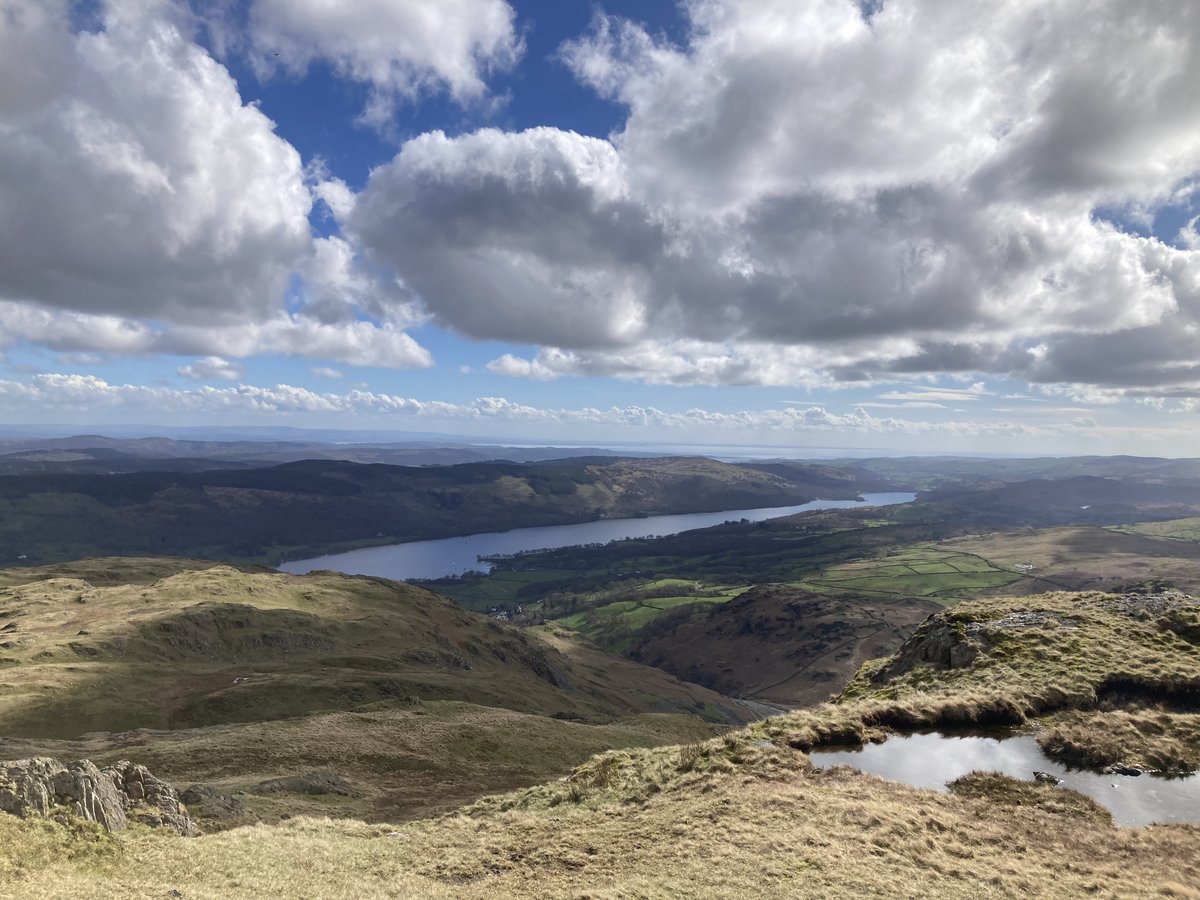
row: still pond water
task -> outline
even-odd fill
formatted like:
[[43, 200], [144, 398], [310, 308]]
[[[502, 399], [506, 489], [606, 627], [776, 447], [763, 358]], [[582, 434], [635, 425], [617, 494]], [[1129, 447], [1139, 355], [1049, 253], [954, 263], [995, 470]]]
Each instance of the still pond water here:
[[1147, 775], [1128, 777], [1067, 768], [1044, 754], [1031, 734], [1017, 734], [1001, 738], [924, 733], [890, 738], [881, 744], [868, 744], [863, 747], [812, 751], [810, 756], [815, 766], [826, 767], [843, 764], [916, 787], [946, 790], [947, 783], [976, 770], [997, 772], [1031, 781], [1034, 771], [1046, 771], [1062, 779], [1062, 786], [1087, 795], [1107, 808], [1120, 826], [1140, 826], [1155, 823], [1200, 821], [1200, 775], [1170, 779]]
[[537, 550], [589, 544], [605, 544], [619, 539], [667, 535], [743, 519], [758, 521], [813, 510], [883, 506], [913, 501], [915, 493], [865, 493], [863, 501], [843, 500], [818, 500], [801, 505], [625, 519], [608, 519], [578, 524], [537, 527], [375, 547], [285, 563], [278, 567], [285, 572], [301, 575], [317, 568], [397, 579], [433, 579], [475, 570], [490, 571], [491, 567], [479, 558]]

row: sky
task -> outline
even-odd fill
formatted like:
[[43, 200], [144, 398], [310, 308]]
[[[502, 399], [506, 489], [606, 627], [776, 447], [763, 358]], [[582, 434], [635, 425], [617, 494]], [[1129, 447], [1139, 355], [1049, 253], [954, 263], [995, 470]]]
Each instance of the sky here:
[[899, 452], [1200, 454], [1200, 3], [1119, 0], [682, 0], [194, 0], [0, 0], [0, 424], [265, 425], [434, 432], [534, 443], [755, 444], [796, 452], [833, 447]]

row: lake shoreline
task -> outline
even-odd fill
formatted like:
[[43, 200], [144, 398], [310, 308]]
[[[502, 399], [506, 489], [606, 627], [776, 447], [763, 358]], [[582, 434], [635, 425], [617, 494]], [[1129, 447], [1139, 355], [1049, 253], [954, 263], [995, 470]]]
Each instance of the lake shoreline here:
[[407, 580], [430, 581], [474, 571], [489, 572], [491, 567], [480, 563], [481, 559], [525, 552], [677, 533], [746, 518], [757, 521], [822, 509], [872, 507], [910, 502], [917, 496], [911, 492], [877, 492], [862, 494], [859, 500], [816, 500], [794, 505], [611, 519], [599, 519], [586, 522], [518, 528], [500, 532], [486, 532], [435, 539], [368, 546], [343, 552], [284, 562], [276, 567], [289, 574], [301, 574], [318, 569]]

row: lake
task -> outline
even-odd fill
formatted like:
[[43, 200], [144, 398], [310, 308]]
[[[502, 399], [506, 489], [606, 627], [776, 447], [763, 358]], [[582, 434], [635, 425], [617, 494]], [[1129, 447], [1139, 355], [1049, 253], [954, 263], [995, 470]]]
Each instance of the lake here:
[[868, 744], [858, 748], [815, 750], [809, 754], [813, 763], [821, 768], [842, 764], [916, 787], [946, 790], [947, 783], [973, 771], [991, 771], [1030, 781], [1034, 771], [1046, 771], [1062, 779], [1062, 786], [1087, 795], [1109, 810], [1119, 826], [1142, 826], [1153, 823], [1200, 821], [1200, 777], [1194, 775], [1183, 778], [1164, 778], [1145, 774], [1134, 777], [1101, 774], [1093, 771], [1068, 768], [1044, 754], [1033, 735], [1021, 733], [1003, 737], [961, 736], [933, 733], [922, 733], [892, 737], [880, 744]]
[[662, 536], [743, 519], [758, 521], [792, 515], [805, 511], [891, 505], [913, 501], [915, 494], [905, 492], [865, 493], [862, 500], [818, 500], [800, 505], [624, 519], [608, 519], [576, 524], [526, 528], [374, 547], [284, 563], [278, 569], [293, 574], [303, 574], [318, 568], [398, 579], [435, 579], [474, 570], [490, 572], [491, 566], [480, 561], [480, 557], [498, 556], [536, 550], [591, 544], [602, 544], [627, 538]]

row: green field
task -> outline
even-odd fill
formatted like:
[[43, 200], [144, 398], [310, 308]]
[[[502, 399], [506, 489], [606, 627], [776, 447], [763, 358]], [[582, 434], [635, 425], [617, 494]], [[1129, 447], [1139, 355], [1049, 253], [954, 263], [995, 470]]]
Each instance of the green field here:
[[[668, 611], [690, 605], [711, 605], [724, 603], [744, 592], [748, 588], [740, 587], [705, 587], [703, 593], [681, 594], [673, 596], [655, 596], [647, 598], [617, 600], [588, 608], [556, 620], [561, 624], [578, 632], [603, 647], [619, 652], [629, 649], [639, 631]], [[681, 579], [661, 579], [638, 586], [637, 593], [650, 594], [672, 587], [700, 590], [700, 583]]]
[[1200, 518], [1191, 517], [1158, 522], [1152, 522], [1126, 526], [1112, 526], [1110, 530], [1126, 533], [1137, 534], [1182, 541], [1200, 541]]
[[918, 546], [874, 560], [859, 561], [833, 566], [814, 577], [792, 583], [797, 587], [820, 593], [855, 593], [875, 596], [920, 597], [932, 599], [949, 605], [975, 592], [1008, 584], [1023, 577], [1018, 573], [995, 565], [984, 558], [970, 554]]

